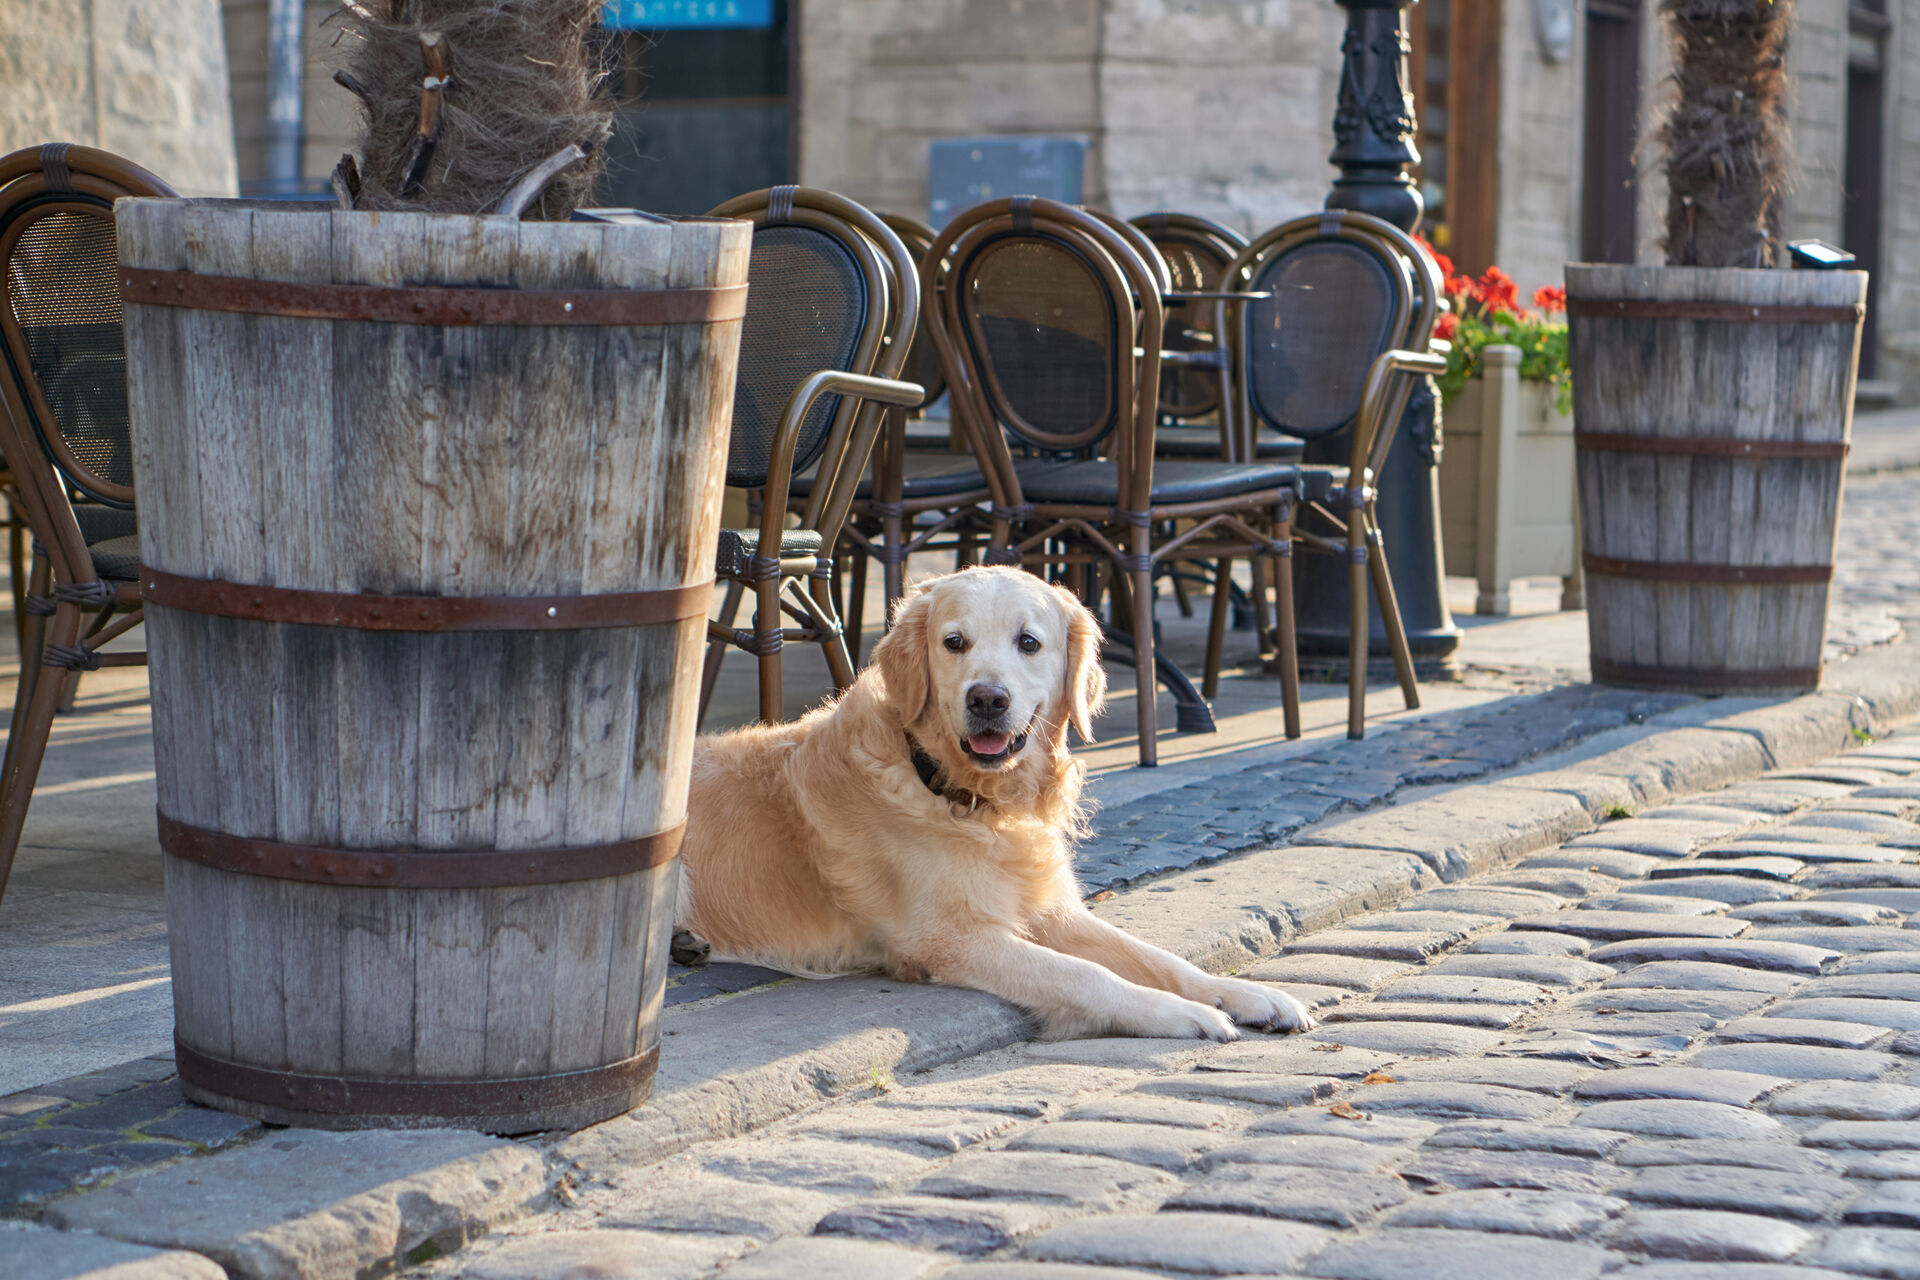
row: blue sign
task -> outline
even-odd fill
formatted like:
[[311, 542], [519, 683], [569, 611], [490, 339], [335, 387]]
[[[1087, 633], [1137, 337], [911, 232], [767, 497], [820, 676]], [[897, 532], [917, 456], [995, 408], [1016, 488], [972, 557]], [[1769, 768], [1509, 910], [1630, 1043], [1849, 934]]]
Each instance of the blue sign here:
[[773, 26], [773, 0], [608, 0], [603, 15], [603, 24], [607, 29], [626, 30], [765, 28]]

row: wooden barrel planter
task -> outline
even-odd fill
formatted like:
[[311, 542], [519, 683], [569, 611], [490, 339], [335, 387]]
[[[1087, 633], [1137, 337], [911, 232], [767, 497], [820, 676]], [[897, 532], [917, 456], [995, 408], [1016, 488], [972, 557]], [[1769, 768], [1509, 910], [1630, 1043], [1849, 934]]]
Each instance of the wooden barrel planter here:
[[269, 1121], [331, 1128], [452, 1125], [505, 1133], [576, 1127], [631, 1110], [651, 1089], [720, 504], [749, 245], [747, 224], [701, 219], [647, 226], [299, 210], [234, 202], [132, 200], [117, 206], [180, 1082], [191, 1099]]
[[1581, 265], [1567, 266], [1580, 513], [1593, 679], [1601, 683], [1702, 694], [1790, 694], [1818, 687], [1867, 278], [1865, 273]]

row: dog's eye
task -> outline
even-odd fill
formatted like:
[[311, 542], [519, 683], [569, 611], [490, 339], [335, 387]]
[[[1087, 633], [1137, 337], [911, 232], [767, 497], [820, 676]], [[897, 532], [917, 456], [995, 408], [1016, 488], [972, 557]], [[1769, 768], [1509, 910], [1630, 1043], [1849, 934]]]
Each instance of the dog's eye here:
[[967, 643], [963, 636], [956, 633], [947, 635], [944, 640], [944, 646], [949, 652], [958, 653], [964, 653], [967, 647]]
[[1025, 654], [1032, 654], [1038, 652], [1042, 647], [1039, 639], [1028, 633], [1022, 633], [1017, 640], [1017, 644], [1020, 651]]

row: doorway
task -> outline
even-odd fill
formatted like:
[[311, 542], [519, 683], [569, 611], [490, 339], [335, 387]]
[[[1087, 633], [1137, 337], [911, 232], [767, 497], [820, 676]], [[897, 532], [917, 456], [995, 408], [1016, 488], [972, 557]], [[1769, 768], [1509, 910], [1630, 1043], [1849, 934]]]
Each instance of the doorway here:
[[1634, 158], [1638, 137], [1641, 22], [1639, 0], [1586, 0], [1585, 97], [1583, 116], [1583, 180], [1580, 248], [1583, 262], [1632, 263], [1637, 257], [1637, 205], [1639, 193]]

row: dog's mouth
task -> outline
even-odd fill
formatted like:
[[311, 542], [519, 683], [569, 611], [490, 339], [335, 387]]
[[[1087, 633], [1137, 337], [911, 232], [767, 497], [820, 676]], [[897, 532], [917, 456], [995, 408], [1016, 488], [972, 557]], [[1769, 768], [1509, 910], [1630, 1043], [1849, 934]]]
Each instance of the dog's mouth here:
[[1032, 723], [1015, 736], [1003, 733], [972, 733], [961, 738], [961, 746], [969, 758], [977, 764], [992, 766], [1004, 765], [1012, 760], [1027, 745]]

